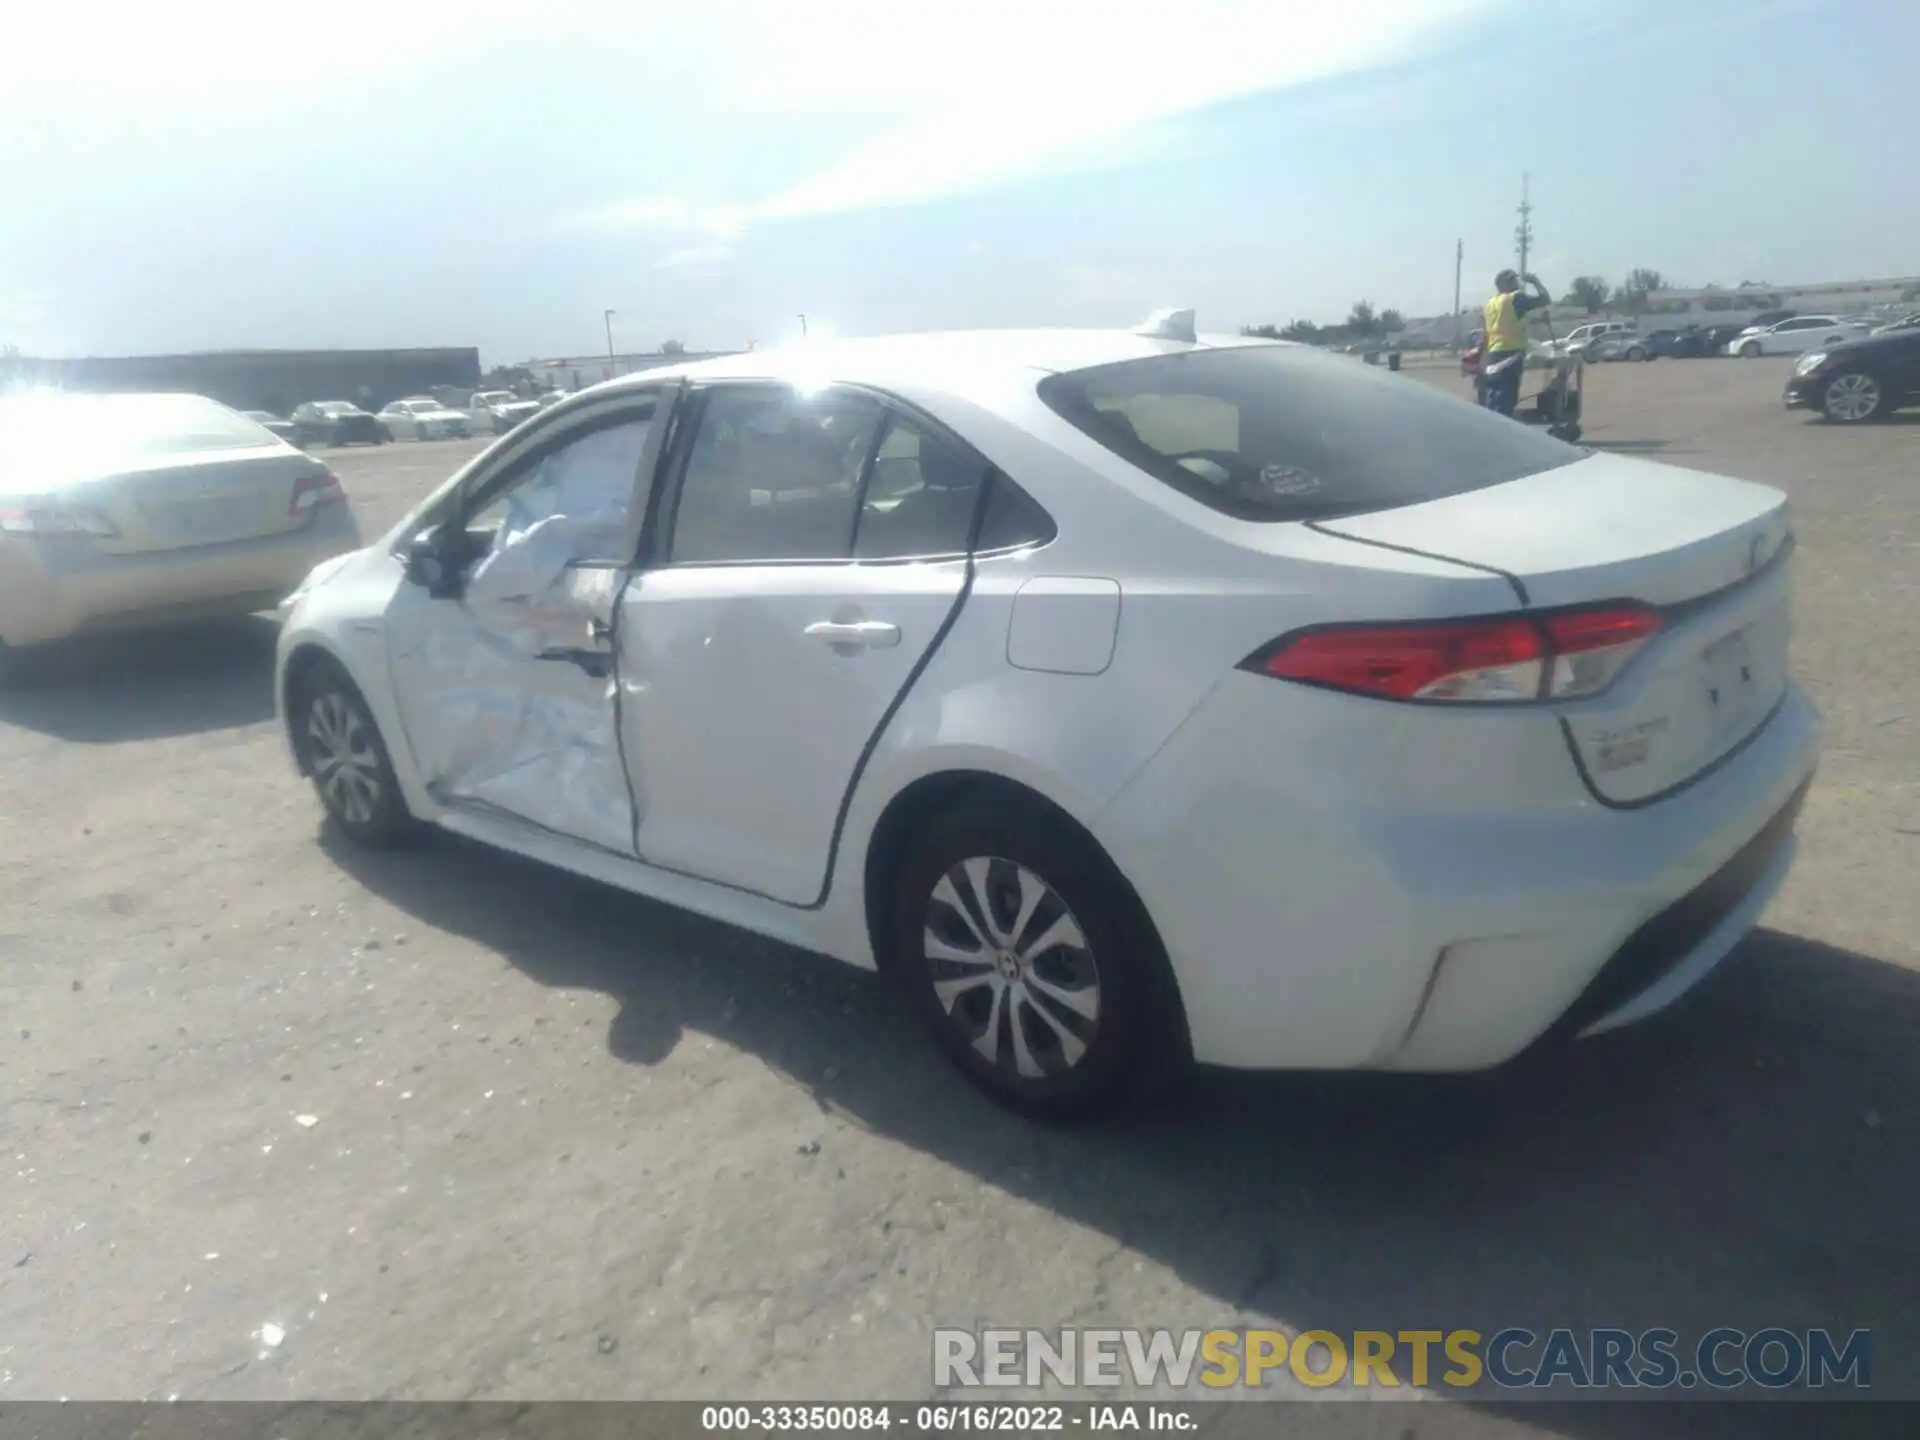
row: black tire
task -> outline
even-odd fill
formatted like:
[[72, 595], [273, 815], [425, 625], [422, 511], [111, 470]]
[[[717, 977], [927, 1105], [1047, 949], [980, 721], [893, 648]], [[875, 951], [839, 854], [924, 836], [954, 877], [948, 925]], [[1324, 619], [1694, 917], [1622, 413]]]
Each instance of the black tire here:
[[1650, 357], [1647, 351], [1642, 346], [1631, 346], [1626, 353], [1626, 357], [1629, 361], [1638, 362], [1647, 361]]
[[1828, 422], [1844, 425], [1872, 423], [1888, 414], [1885, 385], [1877, 378], [1857, 369], [1834, 375], [1827, 380], [1821, 392], [1820, 413]]
[[1755, 340], [1749, 340], [1742, 345], [1739, 352], [1740, 358], [1751, 359], [1760, 357], [1762, 353], [1762, 348], [1759, 342]]
[[[411, 836], [418, 824], [408, 810], [384, 740], [364, 697], [340, 665], [330, 659], [313, 661], [290, 684], [287, 714], [294, 745], [330, 823], [355, 844], [369, 848], [389, 848]], [[327, 766], [328, 754], [339, 754], [343, 748], [359, 762], [349, 767]]]
[[[1173, 1025], [1179, 1003], [1150, 927], [1124, 883], [1089, 841], [1043, 810], [995, 798], [992, 803], [969, 802], [936, 818], [915, 837], [897, 874], [887, 968], [905, 998], [966, 1077], [997, 1102], [1022, 1115], [1061, 1123], [1091, 1119], [1173, 1075], [1185, 1024]], [[1028, 882], [1036, 882], [1042, 892], [1021, 935], [1010, 935]], [[994, 957], [963, 964], [929, 956], [929, 933], [954, 951]], [[992, 938], [1035, 945], [1051, 934], [1058, 942], [1020, 956], [1017, 943], [996, 949]], [[977, 914], [982, 889], [991, 910]]]

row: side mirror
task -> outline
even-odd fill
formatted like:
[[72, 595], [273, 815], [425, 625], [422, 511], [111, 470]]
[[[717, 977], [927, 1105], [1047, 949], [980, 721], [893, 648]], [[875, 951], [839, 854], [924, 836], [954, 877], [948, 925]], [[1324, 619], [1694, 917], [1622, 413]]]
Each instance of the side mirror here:
[[436, 531], [422, 531], [411, 541], [406, 552], [405, 573], [408, 580], [424, 589], [434, 599], [454, 598], [460, 591], [460, 577], [456, 568], [450, 564], [442, 549]]

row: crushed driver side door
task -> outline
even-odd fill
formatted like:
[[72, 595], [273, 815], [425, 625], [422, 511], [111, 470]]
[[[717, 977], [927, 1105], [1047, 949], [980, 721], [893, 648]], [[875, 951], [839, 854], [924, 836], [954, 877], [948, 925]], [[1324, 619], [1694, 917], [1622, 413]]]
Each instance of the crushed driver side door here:
[[440, 585], [404, 584], [387, 615], [388, 650], [407, 742], [430, 795], [445, 809], [522, 822], [617, 854], [633, 855], [634, 813], [617, 735], [613, 645], [616, 602], [628, 577], [660, 447], [680, 387], [669, 383], [539, 422], [460, 495], [433, 527], [436, 553], [447, 557]]

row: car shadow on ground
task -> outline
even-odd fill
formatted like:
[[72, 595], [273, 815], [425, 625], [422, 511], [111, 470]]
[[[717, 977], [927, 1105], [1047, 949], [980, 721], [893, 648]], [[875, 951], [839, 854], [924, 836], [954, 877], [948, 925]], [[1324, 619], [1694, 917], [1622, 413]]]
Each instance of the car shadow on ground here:
[[[999, 1111], [966, 1087], [872, 977], [685, 913], [442, 837], [397, 853], [366, 855], [330, 838], [326, 847], [354, 877], [422, 922], [486, 945], [544, 986], [593, 988], [619, 1000], [608, 1047], [623, 1062], [654, 1065], [692, 1031], [747, 1050], [863, 1125], [1136, 1249], [1219, 1302], [1220, 1324], [1274, 1322], [1334, 1330], [1430, 1328], [1672, 1327], [1690, 1340], [1716, 1326], [1872, 1329], [1875, 1393], [1920, 1393], [1913, 1297], [1920, 1289], [1915, 1200], [1919, 1191], [1920, 973], [1776, 931], [1758, 931], [1704, 990], [1669, 1014], [1617, 1035], [1528, 1056], [1497, 1072], [1465, 1077], [1203, 1075], [1188, 1091], [1095, 1129], [1040, 1128]], [[1756, 1434], [1757, 1413], [1723, 1431], [1639, 1406], [1591, 1404], [1554, 1412], [1559, 1433], [1597, 1439], [1667, 1433]], [[1104, 1324], [1154, 1323], [1154, 1316], [1107, 1316]]]
[[30, 654], [0, 696], [0, 721], [79, 744], [113, 744], [178, 736], [255, 724], [273, 716], [272, 676], [278, 624], [266, 616], [248, 616], [153, 632], [86, 637]]

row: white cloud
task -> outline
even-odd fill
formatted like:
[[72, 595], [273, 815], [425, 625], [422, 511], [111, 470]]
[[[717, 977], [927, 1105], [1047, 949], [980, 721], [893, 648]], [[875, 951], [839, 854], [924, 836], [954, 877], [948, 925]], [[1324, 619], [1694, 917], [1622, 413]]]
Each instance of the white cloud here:
[[848, 154], [755, 200], [726, 204], [654, 199], [607, 206], [567, 220], [567, 226], [612, 229], [658, 228], [733, 234], [754, 223], [917, 203], [982, 191], [1011, 181], [1127, 163], [1146, 153], [1172, 118], [1231, 99], [1348, 73], [1411, 53], [1466, 16], [1506, 0], [1292, 0], [1188, 0], [1175, 11], [1116, 11], [994, 0], [936, 13], [926, 5], [848, 3], [820, 8], [716, 0], [701, 11], [702, 20], [735, 31], [737, 40], [704, 55], [709, 97], [752, 111], [837, 113], [869, 117], [874, 134]]
[[656, 264], [656, 270], [672, 271], [690, 275], [714, 273], [725, 268], [734, 256], [734, 248], [724, 245], [702, 245], [679, 249], [670, 253]]

